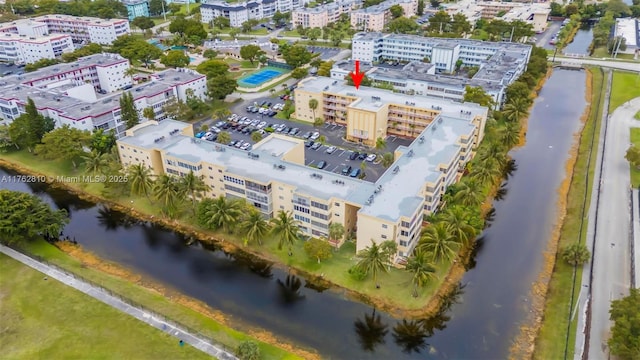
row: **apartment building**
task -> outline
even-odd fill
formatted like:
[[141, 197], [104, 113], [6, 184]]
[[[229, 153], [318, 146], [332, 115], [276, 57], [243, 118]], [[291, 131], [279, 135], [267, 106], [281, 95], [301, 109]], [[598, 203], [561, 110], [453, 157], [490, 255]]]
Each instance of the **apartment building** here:
[[234, 199], [243, 199], [268, 218], [276, 216], [279, 211], [289, 211], [298, 222], [302, 232], [309, 236], [327, 238], [330, 224], [341, 223], [347, 232], [356, 235], [358, 252], [374, 242], [378, 243], [390, 240], [398, 242], [398, 257], [408, 256], [418, 241], [424, 216], [435, 211], [446, 188], [458, 179], [465, 164], [473, 155], [473, 140], [483, 131], [477, 126], [484, 125], [472, 116], [458, 114], [454, 117], [438, 114], [430, 125], [424, 129], [410, 145], [396, 149], [394, 163], [375, 183], [305, 166], [304, 144], [301, 140], [277, 134], [270, 135], [255, 145], [249, 152], [194, 138], [193, 125], [171, 120], [146, 122], [126, 131], [126, 135], [117, 142], [121, 162], [125, 167], [135, 164], [146, 165], [156, 174], [168, 174], [184, 176], [191, 171], [201, 176], [209, 187], [208, 197], [223, 196]]
[[259, 20], [271, 17], [278, 11], [282, 13], [289, 12], [295, 9], [303, 7], [310, 0], [253, 0], [233, 3], [229, 3], [219, 0], [203, 1], [200, 10], [202, 23], [210, 23], [216, 18], [221, 16], [230, 19], [230, 27], [239, 27], [245, 22], [250, 19], [254, 19]]
[[69, 35], [74, 43], [96, 43], [106, 45], [110, 45], [113, 41], [119, 37], [130, 33], [129, 22], [124, 19], [112, 19], [108, 20], [88, 17], [78, 17], [67, 15], [45, 15], [29, 19], [22, 19], [11, 22], [0, 24], [0, 33], [10, 33], [29, 36], [40, 36], [50, 34], [56, 34], [60, 35], [65, 34]]
[[123, 4], [127, 7], [128, 18], [130, 22], [137, 17], [150, 17], [149, 8], [149, 0], [122, 0]]
[[348, 14], [362, 5], [362, 0], [337, 0], [337, 1], [312, 8], [303, 8], [295, 9], [292, 13], [292, 23], [294, 27], [301, 26], [305, 28], [322, 28], [331, 23], [337, 22], [342, 14]]
[[352, 28], [363, 31], [382, 31], [388, 22], [392, 20], [390, 8], [395, 5], [400, 5], [403, 9], [404, 13], [403, 16], [409, 18], [417, 14], [417, 0], [387, 0], [379, 4], [365, 8], [352, 11], [350, 19]]
[[32, 63], [44, 59], [52, 59], [59, 56], [64, 52], [69, 52], [74, 50], [74, 46], [70, 35], [43, 35], [33, 36], [21, 35], [10, 33], [4, 33], [0, 35], [0, 61], [10, 62], [20, 64]]
[[39, 112], [55, 121], [56, 126], [68, 125], [79, 129], [92, 131], [96, 129], [114, 130], [117, 136], [122, 136], [125, 130], [125, 125], [121, 118], [119, 100], [123, 91], [129, 91], [133, 96], [136, 107], [141, 117], [144, 109], [150, 107], [154, 109], [157, 121], [166, 119], [162, 106], [173, 98], [185, 101], [189, 92], [204, 100], [206, 91], [206, 77], [192, 70], [184, 69], [173, 69], [153, 74], [149, 82], [134, 86], [131, 77], [127, 75], [129, 61], [116, 54], [98, 54], [78, 59], [75, 63], [58, 64], [25, 74], [8, 76], [0, 79], [0, 124], [8, 124], [24, 112], [24, 106], [29, 98], [33, 99]]
[[451, 15], [458, 13], [465, 15], [469, 21], [473, 24], [481, 19], [488, 20], [499, 19], [510, 22], [516, 20], [520, 20], [531, 24], [535, 33], [540, 33], [546, 30], [548, 22], [548, 17], [550, 13], [550, 2], [530, 2], [526, 1], [520, 2], [510, 2], [488, 1], [477, 2], [472, 0], [463, 0], [458, 2], [450, 4], [442, 4], [446, 11]]

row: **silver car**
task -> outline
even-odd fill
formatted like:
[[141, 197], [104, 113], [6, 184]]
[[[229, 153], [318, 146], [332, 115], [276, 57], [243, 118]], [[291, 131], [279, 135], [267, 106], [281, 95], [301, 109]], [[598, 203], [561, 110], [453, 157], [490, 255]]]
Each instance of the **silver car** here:
[[337, 147], [335, 146], [332, 146], [328, 147], [325, 151], [327, 154], [331, 154], [337, 150]]

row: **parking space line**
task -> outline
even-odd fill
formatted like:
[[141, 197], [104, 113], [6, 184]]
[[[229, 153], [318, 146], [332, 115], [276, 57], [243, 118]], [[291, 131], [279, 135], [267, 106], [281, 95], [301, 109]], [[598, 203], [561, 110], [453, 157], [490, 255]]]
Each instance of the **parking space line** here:
[[312, 165], [315, 161], [316, 160], [311, 160], [308, 164], [307, 162], [307, 166], [308, 166]]
[[336, 166], [337, 167], [333, 168], [333, 170], [330, 171], [332, 172], [336, 172], [336, 171], [339, 167], [340, 166]]
[[337, 155], [339, 157], [343, 155], [346, 151], [347, 150], [342, 150], [342, 152], [341, 153]]

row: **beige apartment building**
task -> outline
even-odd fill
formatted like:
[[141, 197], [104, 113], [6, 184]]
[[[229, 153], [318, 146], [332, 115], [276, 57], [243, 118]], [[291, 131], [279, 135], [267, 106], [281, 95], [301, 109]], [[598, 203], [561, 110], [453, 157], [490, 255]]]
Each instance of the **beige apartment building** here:
[[[149, 167], [155, 175], [164, 174], [183, 176], [192, 171], [203, 178], [209, 189], [206, 197], [222, 196], [244, 200], [257, 209], [267, 218], [271, 218], [281, 211], [291, 212], [303, 233], [311, 237], [327, 238], [329, 225], [333, 223], [341, 223], [348, 234], [355, 235], [358, 252], [374, 242], [395, 241], [398, 245], [397, 260], [410, 255], [420, 236], [424, 216], [436, 211], [448, 186], [458, 180], [466, 164], [472, 157], [477, 139], [481, 138], [483, 122], [474, 120], [487, 108], [478, 108], [476, 113], [460, 113], [454, 116], [437, 115], [409, 146], [401, 146], [395, 152], [395, 161], [377, 181], [371, 182], [305, 166], [305, 148], [302, 140], [273, 133], [259, 142], [249, 152], [196, 138], [191, 124], [172, 120], [148, 121], [126, 131], [126, 136], [116, 141], [123, 167], [139, 164]], [[345, 240], [341, 239], [333, 245], [340, 246]]]
[[403, 10], [403, 16], [409, 18], [417, 14], [417, 0], [386, 0], [380, 4], [353, 11], [350, 19], [351, 25], [354, 29], [362, 31], [382, 31], [388, 22], [392, 20], [390, 9], [392, 6], [397, 5], [401, 6]]
[[299, 8], [292, 11], [291, 15], [293, 27], [301, 26], [304, 28], [322, 28], [331, 23], [337, 22], [342, 14], [347, 14], [361, 6], [363, 0], [337, 0], [337, 1], [312, 8]]
[[[358, 89], [352, 86], [344, 85], [343, 81], [336, 80], [329, 78], [319, 77], [302, 80], [295, 91], [295, 113], [291, 115], [296, 119], [313, 123], [317, 116], [330, 123], [336, 123], [346, 127], [346, 140], [374, 147], [378, 138], [385, 138], [390, 135], [414, 138], [425, 130], [439, 115], [450, 116], [458, 116], [468, 114], [476, 126], [481, 130], [474, 141], [475, 145], [482, 139], [487, 113], [486, 108], [472, 103], [463, 103], [431, 97], [419, 97], [376, 88], [362, 86]], [[309, 108], [309, 102], [313, 98], [319, 103], [316, 109]]]

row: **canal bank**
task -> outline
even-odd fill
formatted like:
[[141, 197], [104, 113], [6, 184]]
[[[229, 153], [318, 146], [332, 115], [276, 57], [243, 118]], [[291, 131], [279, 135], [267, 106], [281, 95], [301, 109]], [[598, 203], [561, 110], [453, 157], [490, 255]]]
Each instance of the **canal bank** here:
[[[584, 74], [557, 69], [551, 76], [536, 101], [529, 120], [526, 145], [511, 153], [519, 168], [509, 179], [505, 188], [508, 192], [495, 205], [495, 218], [476, 248], [458, 293], [450, 311], [444, 311], [429, 319], [419, 319], [425, 326], [421, 327], [417, 351], [428, 352], [435, 358], [505, 358], [512, 338], [523, 316], [522, 297], [527, 296], [531, 283], [539, 271], [540, 259], [553, 223], [556, 190], [564, 174], [564, 165], [582, 109], [575, 89], [584, 86]], [[270, 278], [255, 279], [247, 265], [242, 265], [230, 255], [184, 244], [189, 240], [166, 230], [134, 225], [126, 229], [118, 227], [118, 234], [103, 237], [104, 226], [97, 222], [98, 209], [81, 209], [74, 212], [69, 229], [81, 242], [83, 247], [101, 257], [121, 263], [170, 285], [185, 293], [232, 317], [268, 330], [280, 338], [293, 340], [301, 345], [319, 349], [325, 358], [412, 358], [417, 355], [404, 353], [402, 343], [407, 327], [384, 313], [350, 301], [340, 294], [303, 287], [302, 281], [277, 268], [272, 270]], [[288, 284], [299, 291], [286, 296], [295, 304], [283, 308], [281, 288]], [[384, 329], [375, 336], [367, 325], [377, 325]], [[303, 329], [313, 329], [313, 335], [304, 333]], [[455, 339], [467, 339], [463, 346]], [[201, 270], [193, 273], [188, 270], [193, 267]], [[567, 108], [566, 103], [575, 104], [575, 108]], [[108, 213], [101, 218], [113, 216]]]

